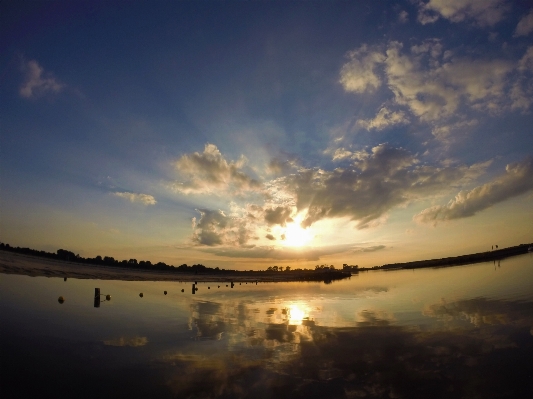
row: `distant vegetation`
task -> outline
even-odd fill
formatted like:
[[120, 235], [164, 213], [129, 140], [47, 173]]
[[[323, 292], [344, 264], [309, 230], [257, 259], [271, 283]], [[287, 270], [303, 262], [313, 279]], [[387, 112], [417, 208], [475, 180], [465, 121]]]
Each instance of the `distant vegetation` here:
[[119, 261], [109, 256], [97, 256], [94, 258], [85, 258], [68, 250], [60, 249], [55, 253], [36, 250], [28, 248], [13, 247], [8, 244], [0, 243], [0, 250], [51, 259], [71, 262], [83, 264], [108, 266], [132, 269], [137, 269], [165, 271], [185, 273], [202, 274], [241, 274], [252, 273], [275, 274], [279, 272], [290, 273], [291, 275], [306, 274], [301, 280], [320, 280], [329, 281], [350, 276], [349, 272], [339, 270], [335, 269], [334, 265], [318, 265], [313, 269], [291, 269], [290, 267], [274, 266], [268, 267], [266, 271], [241, 271], [221, 269], [219, 267], [211, 268], [205, 266], [201, 264], [197, 264], [190, 266], [183, 264], [179, 266], [168, 265], [162, 262], [154, 264], [148, 261], [133, 259]]
[[519, 244], [521, 245], [506, 248], [493, 250], [479, 253], [437, 259], [425, 260], [391, 264], [387, 264], [370, 268], [359, 269], [362, 270], [372, 270], [411, 269], [416, 268], [441, 267], [463, 265], [496, 260], [500, 260], [507, 257], [523, 254], [528, 252], [528, 250], [533, 244]]
[[84, 264], [109, 266], [133, 269], [159, 270], [166, 271], [186, 272], [191, 273], [215, 273], [236, 272], [233, 270], [228, 270], [217, 268], [209, 268], [201, 264], [197, 264], [190, 266], [183, 264], [179, 266], [168, 265], [162, 262], [154, 264], [148, 261], [133, 259], [119, 261], [109, 256], [97, 256], [94, 258], [85, 258], [68, 250], [60, 249], [55, 253], [36, 250], [28, 248], [13, 247], [8, 244], [0, 243], [0, 250], [41, 257], [51, 259], [66, 261]]

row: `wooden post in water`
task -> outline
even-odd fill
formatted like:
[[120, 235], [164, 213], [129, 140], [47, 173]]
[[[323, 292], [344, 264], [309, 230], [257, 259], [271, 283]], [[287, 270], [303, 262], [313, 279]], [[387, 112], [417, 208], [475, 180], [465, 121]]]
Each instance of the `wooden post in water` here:
[[94, 305], [95, 308], [99, 308], [100, 306], [100, 288], [95, 288]]
[[231, 283], [231, 288], [235, 287], [234, 286], [234, 284], [232, 281]]

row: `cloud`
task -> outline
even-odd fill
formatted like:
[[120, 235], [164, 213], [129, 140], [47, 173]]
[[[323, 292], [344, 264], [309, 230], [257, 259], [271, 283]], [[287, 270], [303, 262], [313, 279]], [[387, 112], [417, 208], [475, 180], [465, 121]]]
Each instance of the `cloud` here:
[[345, 159], [358, 160], [362, 160], [368, 158], [369, 154], [365, 151], [351, 151], [347, 150], [344, 148], [337, 148], [334, 153], [332, 160], [336, 161], [340, 161]]
[[[276, 238], [283, 241], [283, 228], [297, 220], [301, 227], [306, 228], [323, 219], [345, 218], [355, 222], [355, 227], [359, 229], [376, 227], [386, 222], [389, 212], [395, 208], [430, 197], [448, 192], [452, 188], [469, 183], [483, 173], [489, 165], [490, 161], [469, 166], [449, 163], [438, 166], [423, 165], [418, 158], [406, 150], [383, 143], [372, 148], [354, 151], [342, 150], [335, 154], [348, 165], [331, 170], [301, 167], [293, 173], [263, 182], [261, 195], [247, 198], [263, 202], [250, 202], [241, 204], [231, 203], [229, 212], [204, 208], [197, 209], [201, 217], [192, 219], [192, 243], [199, 246], [216, 247], [214, 254], [220, 255], [253, 257], [257, 256], [289, 258], [301, 257], [300, 251], [287, 249], [280, 253], [278, 248], [265, 246], [266, 239], [272, 241]], [[359, 252], [382, 250], [384, 246], [368, 247], [353, 247]], [[321, 254], [307, 250], [306, 258], [316, 259]], [[276, 233], [271, 232], [271, 226], [276, 226]]]
[[121, 192], [114, 192], [113, 195], [126, 199], [133, 203], [140, 203], [144, 205], [155, 205], [157, 202], [153, 196], [148, 194], [139, 193]]
[[358, 247], [354, 249], [353, 250], [354, 253], [361, 252], [363, 253], [380, 251], [381, 250], [386, 249], [386, 246], [384, 245], [374, 245], [376, 246], [364, 247]]
[[436, 224], [439, 221], [443, 221], [464, 218], [472, 216], [479, 212], [505, 200], [518, 196], [533, 189], [533, 158], [529, 158], [521, 162], [507, 165], [505, 174], [490, 182], [468, 191], [460, 191], [453, 200], [447, 204], [442, 206], [438, 205], [426, 209], [414, 216], [414, 220], [421, 223], [432, 223]]
[[[360, 120], [358, 124], [367, 129], [380, 130], [396, 124], [408, 123], [408, 119], [404, 110], [408, 111], [419, 121], [430, 125], [436, 138], [449, 140], [451, 131], [460, 132], [478, 122], [472, 117], [467, 115], [468, 111], [481, 113], [498, 114], [517, 109], [527, 111], [532, 104], [533, 90], [532, 74], [533, 70], [533, 48], [529, 47], [519, 61], [495, 58], [473, 59], [468, 56], [460, 56], [449, 50], [445, 50], [439, 39], [429, 39], [405, 49], [401, 42], [391, 41], [383, 50], [381, 46], [364, 46], [358, 50], [351, 51], [351, 60], [342, 67], [340, 74], [345, 90], [360, 93], [371, 91], [383, 84], [389, 88], [392, 96], [387, 107], [381, 107], [373, 118]], [[346, 157], [345, 153], [338, 153], [337, 158]], [[372, 53], [371, 61], [366, 60]]]
[[511, 62], [497, 59], [475, 60], [457, 57], [447, 58], [439, 52], [440, 42], [424, 42], [425, 46], [414, 46], [409, 54], [402, 52], [402, 44], [397, 42], [390, 42], [386, 52], [386, 76], [388, 84], [394, 94], [395, 103], [408, 107], [412, 113], [425, 122], [438, 122], [450, 118], [456, 114], [462, 104], [478, 110], [497, 112], [506, 106], [507, 97], [505, 89], [508, 75], [514, 68]]
[[289, 260], [304, 259], [310, 261], [318, 261], [322, 257], [337, 254], [350, 252], [352, 245], [331, 245], [333, 246], [313, 247], [287, 247], [265, 246], [257, 246], [244, 248], [240, 247], [225, 247], [205, 248], [201, 250], [215, 255], [224, 257], [247, 258], [266, 258], [276, 260]]
[[505, 0], [430, 0], [427, 2], [419, 1], [418, 21], [423, 24], [433, 23], [441, 17], [455, 23], [466, 21], [472, 21], [476, 25], [483, 27], [493, 26], [503, 19], [509, 8]]
[[286, 160], [282, 160], [278, 158], [273, 158], [270, 162], [266, 171], [270, 174], [279, 175], [283, 175], [292, 172], [298, 168], [298, 162], [295, 157], [291, 157]]
[[385, 143], [375, 147], [364, 157], [360, 157], [349, 167], [328, 171], [317, 168], [301, 170], [298, 174], [294, 174], [279, 180], [285, 191], [292, 193], [298, 213], [306, 211], [306, 216], [302, 223], [302, 227], [307, 227], [322, 219], [346, 217], [357, 222], [357, 229], [368, 228], [383, 220], [388, 212], [396, 207], [424, 197], [448, 190], [451, 186], [480, 173], [485, 168], [475, 165], [471, 167], [459, 166], [435, 167], [421, 164], [414, 156], [404, 149], [395, 148]]
[[374, 129], [379, 131], [384, 129], [390, 126], [401, 124], [405, 124], [409, 122], [409, 121], [404, 112], [400, 111], [398, 112], [392, 111], [384, 107], [379, 110], [376, 116], [372, 119], [368, 120], [359, 120], [358, 124], [368, 130]]
[[104, 340], [103, 343], [108, 346], [117, 346], [122, 347], [126, 346], [137, 347], [144, 346], [149, 342], [147, 338], [148, 337], [143, 337], [138, 336], [130, 338], [126, 337], [121, 337], [117, 339]]
[[358, 49], [346, 53], [349, 60], [342, 68], [340, 74], [340, 82], [346, 91], [362, 93], [367, 91], [371, 91], [379, 88], [382, 82], [376, 71], [377, 67], [382, 64], [385, 58], [382, 52], [376, 49], [371, 49], [365, 44]]
[[526, 16], [522, 17], [518, 24], [517, 25], [514, 36], [517, 37], [522, 36], [526, 36], [533, 32], [533, 8]]
[[524, 113], [530, 108], [533, 103], [533, 84], [531, 78], [533, 71], [533, 46], [529, 46], [522, 58], [518, 61], [518, 70], [521, 72], [517, 79], [513, 84], [509, 96], [512, 101], [511, 109], [521, 109]]
[[277, 224], [281, 226], [285, 226], [287, 222], [292, 222], [293, 220], [291, 217], [292, 211], [292, 207], [282, 206], [277, 206], [276, 208], [268, 209], [264, 210], [264, 218], [266, 222], [270, 225]]
[[57, 93], [64, 89], [65, 85], [57, 80], [50, 74], [45, 74], [43, 68], [34, 59], [22, 64], [22, 70], [25, 74], [25, 80], [19, 91], [20, 96], [27, 98], [36, 98], [51, 93]]
[[228, 162], [222, 155], [216, 146], [212, 144], [206, 144], [203, 153], [196, 152], [192, 154], [183, 155], [175, 164], [177, 170], [183, 175], [190, 179], [186, 182], [177, 182], [172, 185], [175, 190], [185, 194], [215, 193], [224, 192], [230, 190], [234, 192], [254, 191], [260, 189], [260, 185], [258, 181], [252, 178], [242, 170], [247, 162], [246, 158], [242, 156], [238, 161], [232, 161]]
[[401, 23], [407, 23], [409, 19], [409, 14], [404, 10], [403, 10], [399, 13], [398, 17], [398, 21]]
[[245, 245], [252, 238], [256, 238], [253, 233], [254, 230], [249, 225], [249, 221], [242, 217], [237, 217], [227, 216], [223, 211], [219, 210], [197, 209], [201, 216], [199, 220], [193, 219], [193, 235], [192, 240], [195, 244], [210, 246], [222, 245], [237, 246]]

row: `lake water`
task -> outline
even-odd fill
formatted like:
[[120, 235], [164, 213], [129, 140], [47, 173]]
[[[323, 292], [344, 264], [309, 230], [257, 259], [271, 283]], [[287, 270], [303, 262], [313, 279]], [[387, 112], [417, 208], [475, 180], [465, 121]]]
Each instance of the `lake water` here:
[[[1, 397], [104, 398], [399, 398], [533, 398], [533, 254], [527, 254], [500, 261], [451, 268], [363, 272], [348, 279], [331, 283], [238, 283], [232, 288], [223, 283], [201, 283], [193, 296], [190, 283], [86, 280], [0, 275], [1, 359]], [[96, 286], [112, 298], [94, 307], [93, 299]], [[58, 301], [59, 296], [66, 298], [62, 305]]]

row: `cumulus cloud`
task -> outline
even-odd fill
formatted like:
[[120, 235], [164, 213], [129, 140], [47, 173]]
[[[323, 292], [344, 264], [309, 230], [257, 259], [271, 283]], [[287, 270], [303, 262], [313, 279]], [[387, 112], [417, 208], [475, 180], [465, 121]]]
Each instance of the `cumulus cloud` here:
[[522, 18], [521, 19], [517, 25], [514, 36], [517, 37], [522, 36], [526, 36], [533, 32], [533, 8], [527, 15]]
[[377, 89], [382, 83], [380, 78], [376, 70], [383, 62], [385, 58], [383, 53], [376, 49], [368, 47], [366, 44], [357, 49], [347, 53], [349, 61], [342, 67], [340, 81], [346, 91], [362, 93], [366, 91], [371, 91]]
[[448, 204], [435, 206], [425, 209], [414, 217], [415, 221], [423, 223], [431, 223], [435, 224], [439, 221], [444, 221], [469, 217], [496, 204], [527, 192], [533, 189], [533, 158], [529, 158], [524, 161], [507, 165], [505, 174], [490, 182], [468, 191], [460, 191], [453, 200], [450, 200]]
[[453, 166], [439, 167], [423, 165], [408, 151], [385, 144], [380, 144], [372, 149], [366, 156], [353, 161], [352, 166], [328, 171], [317, 168], [301, 170], [298, 174], [289, 175], [279, 182], [295, 197], [297, 212], [306, 211], [306, 216], [302, 223], [302, 227], [307, 227], [322, 219], [346, 217], [356, 222], [359, 229], [371, 227], [384, 218], [387, 212], [396, 207], [417, 199], [446, 190], [453, 184], [458, 184], [464, 179], [479, 172], [480, 167]]
[[426, 122], [436, 122], [453, 116], [462, 104], [481, 110], [496, 112], [504, 107], [507, 101], [505, 89], [508, 74], [513, 70], [513, 64], [508, 61], [494, 59], [488, 60], [474, 60], [456, 57], [445, 60], [438, 49], [441, 44], [433, 42], [421, 47], [414, 47], [409, 54], [403, 53], [401, 44], [397, 42], [391, 42], [387, 50], [386, 67], [386, 75], [389, 86], [393, 92], [395, 100], [398, 104], [407, 106], [411, 112]]
[[[362, 93], [384, 84], [390, 89], [392, 96], [389, 106], [381, 108], [373, 118], [360, 120], [358, 124], [367, 129], [381, 130], [391, 125], [408, 122], [404, 108], [421, 122], [430, 124], [437, 138], [449, 139], [449, 132], [463, 130], [476, 123], [475, 118], [467, 121], [466, 112], [470, 111], [496, 114], [515, 109], [528, 110], [532, 103], [533, 85], [532, 79], [533, 65], [533, 48], [529, 47], [521, 59], [516, 62], [496, 58], [474, 59], [469, 57], [456, 55], [452, 52], [444, 49], [441, 42], [436, 39], [428, 39], [405, 50], [402, 43], [391, 40], [384, 50], [379, 46], [373, 47], [363, 46], [364, 51], [356, 50], [351, 53], [352, 58], [340, 71], [345, 90]], [[353, 83], [347, 71], [353, 69]], [[360, 68], [366, 69], [367, 73], [357, 74]], [[371, 62], [365, 61], [369, 54], [373, 54]], [[346, 157], [346, 153], [338, 153], [337, 157]]]
[[[246, 197], [250, 202], [243, 204], [245, 197], [240, 197], [241, 205], [232, 202], [229, 212], [204, 208], [197, 209], [201, 217], [192, 219], [192, 243], [199, 246], [216, 247], [216, 254], [231, 253], [234, 257], [240, 251], [247, 256], [274, 256], [291, 257], [285, 251], [283, 256], [263, 245], [268, 241], [284, 240], [284, 228], [290, 223], [299, 223], [301, 227], [306, 228], [323, 219], [345, 218], [355, 222], [355, 227], [361, 229], [379, 226], [387, 220], [388, 213], [395, 208], [405, 206], [409, 203], [442, 194], [469, 183], [485, 172], [491, 161], [467, 166], [449, 162], [438, 166], [423, 165], [418, 158], [406, 150], [384, 143], [371, 148], [353, 151], [343, 149], [336, 153], [338, 160], [343, 160], [346, 165], [331, 170], [301, 167], [291, 173], [262, 183], [262, 195]], [[352, 249], [363, 252], [385, 249], [381, 246], [374, 247], [363, 246]], [[119, 195], [129, 198], [137, 198], [128, 193]], [[319, 257], [317, 253], [309, 253], [311, 258]], [[271, 231], [272, 226], [276, 228], [276, 232]]]
[[148, 194], [139, 193], [123, 192], [114, 192], [113, 195], [126, 199], [133, 203], [140, 203], [144, 205], [155, 205], [157, 202], [153, 196]]
[[509, 8], [507, 4], [506, 0], [430, 0], [427, 2], [423, 1], [419, 1], [418, 20], [421, 24], [433, 23], [441, 17], [455, 23], [466, 21], [472, 21], [474, 24], [482, 27], [493, 26], [503, 19]]
[[384, 129], [390, 126], [401, 124], [407, 124], [409, 121], [404, 112], [400, 111], [396, 112], [383, 107], [379, 111], [376, 116], [372, 119], [366, 120], [359, 120], [358, 124], [368, 130], [374, 129], [379, 131]]
[[192, 239], [193, 243], [200, 245], [213, 246], [221, 245], [232, 246], [243, 246], [247, 244], [250, 239], [257, 239], [252, 221], [245, 216], [227, 215], [221, 210], [197, 209], [201, 216], [199, 220], [193, 217], [193, 235]]
[[27, 98], [36, 98], [47, 94], [60, 92], [66, 86], [60, 82], [49, 73], [45, 73], [43, 68], [34, 59], [22, 64], [22, 70], [25, 74], [25, 80], [19, 91], [20, 96]]
[[278, 207], [264, 210], [264, 218], [266, 222], [270, 225], [279, 224], [277, 225], [284, 226], [294, 220], [291, 217], [292, 211], [292, 207], [286, 206], [276, 206]]
[[203, 153], [196, 152], [192, 154], [184, 154], [175, 164], [176, 168], [181, 174], [189, 179], [187, 182], [176, 182], [172, 187], [177, 191], [187, 194], [214, 193], [230, 190], [234, 192], [239, 192], [259, 190], [260, 186], [259, 182], [251, 177], [243, 171], [243, 169], [247, 161], [243, 156], [237, 161], [232, 161], [228, 162], [222, 155], [217, 147], [212, 144], [206, 144]]

